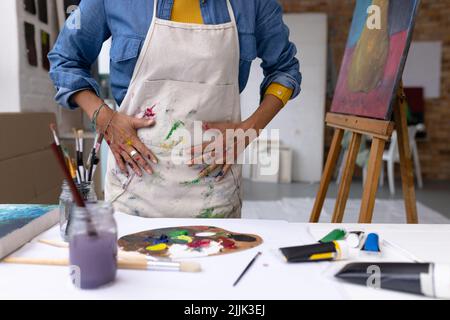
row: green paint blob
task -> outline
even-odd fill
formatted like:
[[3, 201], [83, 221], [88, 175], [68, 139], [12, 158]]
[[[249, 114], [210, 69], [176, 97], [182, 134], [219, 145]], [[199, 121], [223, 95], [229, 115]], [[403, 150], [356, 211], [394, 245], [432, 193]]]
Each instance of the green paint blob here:
[[165, 139], [166, 141], [170, 139], [176, 130], [177, 130], [182, 126], [184, 126], [184, 123], [181, 121], [176, 121], [173, 125], [171, 129]]
[[328, 243], [345, 239], [346, 235], [346, 231], [341, 229], [337, 229], [335, 230], [334, 230], [328, 234], [322, 239], [319, 241], [322, 243]]
[[176, 231], [169, 232], [168, 235], [171, 238], [176, 238], [180, 236], [186, 236], [190, 233], [186, 230], [174, 230]]

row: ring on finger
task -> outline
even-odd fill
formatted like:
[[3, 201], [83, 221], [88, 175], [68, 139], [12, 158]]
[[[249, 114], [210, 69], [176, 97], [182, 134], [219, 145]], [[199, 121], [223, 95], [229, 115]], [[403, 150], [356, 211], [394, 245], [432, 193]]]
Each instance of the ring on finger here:
[[133, 158], [139, 153], [135, 150], [132, 150], [130, 153], [130, 157]]

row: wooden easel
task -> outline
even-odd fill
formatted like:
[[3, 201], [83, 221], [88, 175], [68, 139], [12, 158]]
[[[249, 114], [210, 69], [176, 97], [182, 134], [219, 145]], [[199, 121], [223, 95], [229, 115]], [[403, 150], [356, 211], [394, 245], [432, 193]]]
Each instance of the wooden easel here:
[[386, 143], [391, 139], [394, 127], [397, 131], [403, 192], [408, 223], [413, 224], [418, 223], [413, 170], [408, 134], [406, 100], [402, 85], [400, 84], [394, 106], [394, 118], [393, 122], [329, 113], [326, 117], [326, 122], [328, 126], [335, 128], [334, 134], [318, 193], [310, 219], [311, 224], [319, 222], [320, 216], [326, 196], [341, 150], [341, 145], [345, 131], [350, 131], [352, 134], [341, 182], [339, 188], [332, 220], [333, 223], [342, 223], [348, 198], [357, 156], [360, 149], [362, 135], [372, 136], [372, 142], [366, 180], [364, 188], [359, 218], [359, 223], [371, 223], [375, 204], [382, 164], [382, 158]]

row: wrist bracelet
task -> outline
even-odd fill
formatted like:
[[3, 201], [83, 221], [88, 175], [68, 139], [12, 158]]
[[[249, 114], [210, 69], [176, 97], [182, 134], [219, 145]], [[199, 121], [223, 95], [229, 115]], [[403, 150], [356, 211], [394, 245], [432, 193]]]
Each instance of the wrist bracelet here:
[[114, 118], [117, 113], [118, 112], [114, 111], [113, 114], [107, 124], [104, 130], [103, 129], [103, 134], [105, 135]]
[[97, 131], [97, 119], [100, 112], [104, 107], [110, 107], [105, 103], [104, 103], [94, 112], [91, 123], [94, 130]]

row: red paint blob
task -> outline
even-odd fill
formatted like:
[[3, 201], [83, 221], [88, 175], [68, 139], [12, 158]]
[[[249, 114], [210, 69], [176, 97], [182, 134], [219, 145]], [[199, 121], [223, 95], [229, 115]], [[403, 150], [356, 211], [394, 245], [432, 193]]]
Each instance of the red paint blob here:
[[188, 247], [193, 248], [202, 248], [210, 246], [211, 240], [207, 239], [198, 239], [200, 240], [195, 240], [188, 244]]
[[236, 248], [236, 245], [234, 241], [230, 239], [224, 237], [220, 237], [218, 238], [221, 243], [222, 246], [226, 249], [232, 249]]

